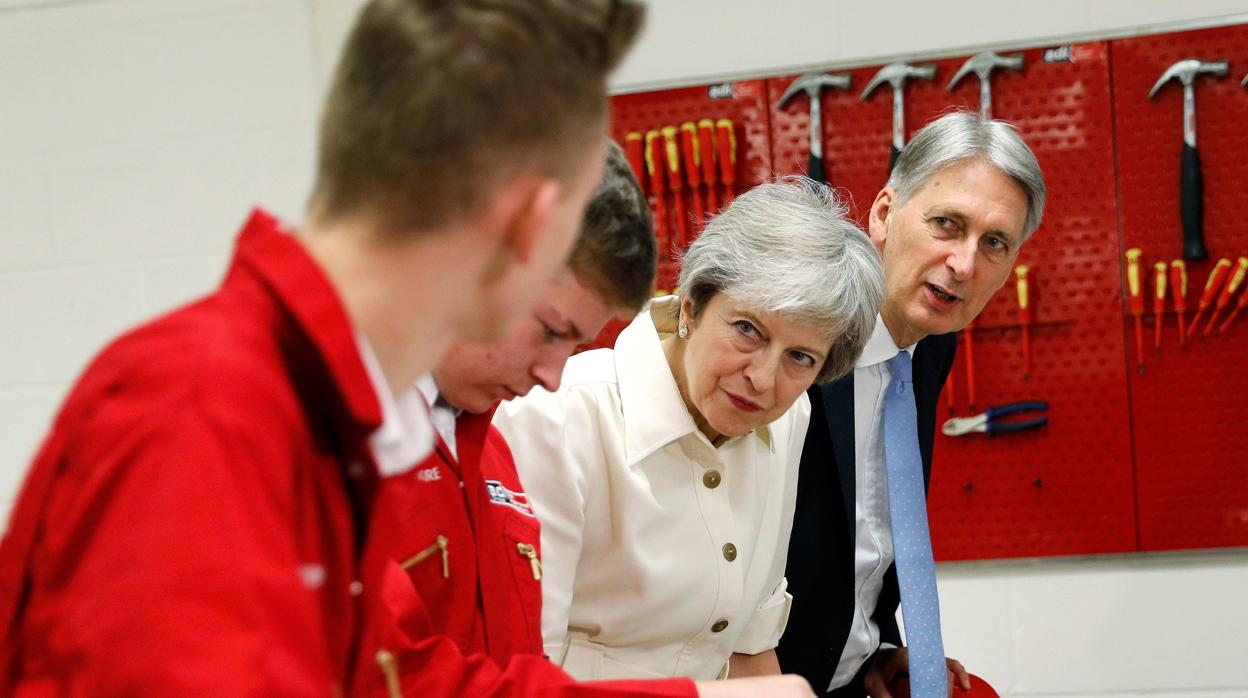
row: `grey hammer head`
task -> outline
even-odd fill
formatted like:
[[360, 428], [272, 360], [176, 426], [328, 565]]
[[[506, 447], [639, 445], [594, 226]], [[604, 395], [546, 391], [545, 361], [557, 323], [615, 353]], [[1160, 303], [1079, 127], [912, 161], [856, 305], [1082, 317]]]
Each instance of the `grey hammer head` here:
[[851, 76], [847, 74], [834, 75], [825, 73], [809, 73], [801, 76], [788, 87], [777, 103], [777, 109], [783, 109], [796, 94], [804, 91], [812, 100], [817, 100], [821, 91], [825, 88], [849, 89]]
[[965, 61], [955, 74], [946, 88], [951, 91], [967, 74], [974, 72], [982, 82], [987, 80], [992, 72], [998, 68], [1007, 68], [1013, 70], [1021, 70], [1023, 66], [1023, 56], [1019, 54], [1003, 56], [991, 51], [976, 54]]
[[902, 62], [896, 62], [887, 65], [880, 69], [872, 78], [860, 96], [860, 101], [865, 101], [877, 87], [887, 82], [897, 89], [901, 88], [907, 80], [911, 78], [929, 80], [934, 78], [936, 68], [934, 64], [915, 66]]
[[1227, 75], [1229, 71], [1229, 65], [1227, 60], [1213, 61], [1204, 61], [1197, 59], [1186, 59], [1177, 62], [1168, 67], [1149, 92], [1147, 98], [1152, 99], [1162, 86], [1170, 80], [1177, 78], [1184, 87], [1192, 85], [1196, 76], [1202, 74], [1221, 76]]

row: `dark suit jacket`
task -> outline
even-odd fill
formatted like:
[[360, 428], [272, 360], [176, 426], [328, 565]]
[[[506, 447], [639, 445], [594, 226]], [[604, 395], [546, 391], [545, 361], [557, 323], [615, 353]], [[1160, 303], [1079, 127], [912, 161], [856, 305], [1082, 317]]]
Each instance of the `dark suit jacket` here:
[[[852, 373], [839, 381], [809, 390], [813, 414], [801, 457], [795, 515], [786, 571], [788, 589], [794, 598], [788, 625], [777, 649], [782, 671], [804, 675], [818, 695], [825, 693], [845, 647], [856, 606], [854, 595], [855, 569], [855, 470], [854, 381]], [[952, 365], [956, 347], [956, 334], [929, 336], [918, 343], [912, 360], [920, 445], [925, 481], [929, 483], [937, 401]], [[895, 616], [900, 597], [894, 568], [890, 564], [873, 617], [880, 630], [881, 641], [901, 645]], [[863, 671], [850, 684], [848, 693], [860, 695]]]

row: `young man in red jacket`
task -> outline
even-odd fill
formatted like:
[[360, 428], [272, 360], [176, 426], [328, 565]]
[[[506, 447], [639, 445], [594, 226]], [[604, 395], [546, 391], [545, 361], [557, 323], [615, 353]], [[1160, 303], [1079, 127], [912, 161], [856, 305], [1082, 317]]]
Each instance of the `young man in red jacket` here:
[[565, 258], [602, 171], [601, 137], [605, 124], [605, 78], [639, 29], [642, 11], [634, 0], [374, 0], [365, 7], [346, 45], [324, 114], [317, 177], [307, 222], [296, 231], [257, 211], [243, 227], [227, 277], [215, 293], [124, 335], [95, 358], [65, 402], [23, 485], [0, 550], [0, 695], [331, 695], [382, 690], [385, 676], [361, 648], [371, 643], [367, 614], [380, 590], [361, 556], [378, 484], [395, 467], [408, 468], [427, 454], [434, 438], [427, 418], [402, 393], [457, 340], [494, 341], [525, 316]]
[[656, 248], [649, 209], [622, 151], [613, 142], [607, 146], [606, 175], [590, 204], [568, 265], [557, 273], [530, 315], [507, 338], [491, 344], [457, 344], [432, 375], [419, 380], [416, 389], [430, 409], [439, 437], [436, 452], [412, 471], [383, 480], [379, 489], [376, 525], [371, 528], [367, 554], [384, 570], [379, 646], [374, 651], [393, 678], [396, 694], [428, 696], [693, 696], [773, 695], [810, 695], [801, 678], [790, 677], [695, 683], [686, 679], [576, 683], [542, 654], [540, 525], [519, 480], [509, 447], [490, 422], [498, 402], [523, 395], [533, 388], [557, 389], [565, 362], [578, 346], [591, 341], [612, 316], [633, 317], [649, 299], [655, 275]]
[[648, 299], [655, 272], [655, 244], [647, 206], [620, 150], [612, 144], [608, 147], [607, 174], [591, 202], [568, 265], [558, 272], [532, 311], [506, 338], [492, 344], [457, 344], [433, 373], [419, 380], [409, 395], [429, 406], [438, 435], [437, 451], [415, 468], [380, 482], [374, 526], [370, 529], [365, 556], [383, 567], [378, 653], [401, 681], [401, 694], [423, 696], [530, 695], [535, 692], [574, 695], [693, 695], [692, 682], [604, 686], [576, 688], [570, 678], [543, 656], [540, 629], [541, 588], [539, 524], [527, 502], [507, 448], [490, 424], [495, 404], [539, 385], [557, 387], [564, 362], [579, 344], [589, 342], [612, 315], [634, 313]]

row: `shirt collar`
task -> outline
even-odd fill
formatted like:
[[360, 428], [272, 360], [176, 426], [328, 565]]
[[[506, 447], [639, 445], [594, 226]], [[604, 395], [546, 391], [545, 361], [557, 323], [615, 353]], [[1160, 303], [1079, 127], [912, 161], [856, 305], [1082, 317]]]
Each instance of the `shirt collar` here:
[[380, 474], [384, 477], [402, 474], [425, 460], [435, 447], [434, 431], [429, 412], [419, 387], [424, 378], [418, 379], [417, 384], [397, 398], [393, 395], [375, 354], [363, 333], [357, 330], [355, 336], [359, 353], [381, 408], [383, 422], [368, 438]]
[[441, 396], [440, 389], [433, 374], [427, 373], [418, 378], [414, 385], [415, 389], [419, 391], [428, 406], [432, 409], [444, 408], [457, 418], [461, 416], [463, 412], [462, 408], [454, 406]]
[[874, 329], [856, 364], [856, 368], [863, 368], [886, 362], [903, 350], [908, 352], [913, 358], [915, 343], [901, 349], [897, 346], [881, 316], [877, 313]]
[[[630, 465], [639, 462], [664, 446], [686, 435], [700, 433], [685, 405], [660, 342], [675, 333], [677, 321], [673, 314], [679, 303], [678, 296], [655, 298], [621, 333], [616, 341], [614, 353], [624, 424], [627, 460]], [[769, 425], [751, 431], [770, 448], [774, 450]]]

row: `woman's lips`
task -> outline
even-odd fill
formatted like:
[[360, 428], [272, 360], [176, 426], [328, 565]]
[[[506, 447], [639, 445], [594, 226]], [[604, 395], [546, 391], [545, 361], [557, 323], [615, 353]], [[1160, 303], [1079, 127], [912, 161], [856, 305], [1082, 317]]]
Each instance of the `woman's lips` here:
[[762, 410], [761, 406], [746, 399], [738, 396], [730, 392], [726, 391], [725, 392], [731, 403], [737, 408], [747, 412], [756, 412]]

